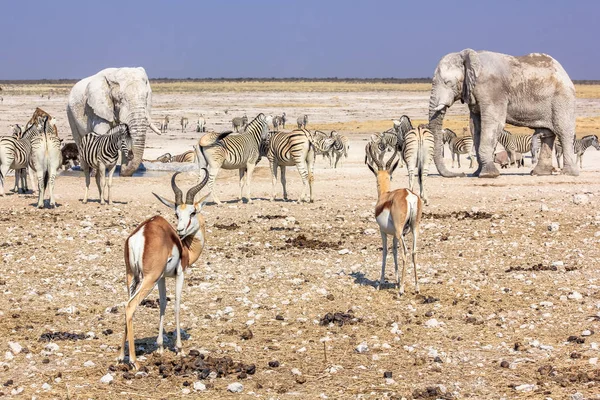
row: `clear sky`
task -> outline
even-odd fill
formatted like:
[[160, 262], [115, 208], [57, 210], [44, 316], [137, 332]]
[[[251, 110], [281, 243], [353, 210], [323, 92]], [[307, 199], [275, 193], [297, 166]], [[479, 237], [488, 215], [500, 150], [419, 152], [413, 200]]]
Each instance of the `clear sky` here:
[[518, 55], [534, 52], [549, 53], [561, 63], [573, 79], [600, 79], [600, 1], [592, 0], [555, 1], [551, 0], [400, 1], [306, 0], [169, 1], [89, 0], [21, 1], [2, 1], [0, 79], [82, 78], [106, 67], [143, 66], [151, 78], [288, 77], [389, 77], [404, 78], [432, 76], [436, 64], [444, 54], [468, 48], [489, 50]]

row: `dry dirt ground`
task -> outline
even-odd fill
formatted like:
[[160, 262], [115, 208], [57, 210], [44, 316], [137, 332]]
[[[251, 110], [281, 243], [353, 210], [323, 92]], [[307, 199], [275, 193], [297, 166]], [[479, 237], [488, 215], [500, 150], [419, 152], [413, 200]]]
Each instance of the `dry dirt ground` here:
[[[182, 307], [185, 359], [172, 352], [174, 323], [172, 301], [165, 314], [169, 348], [162, 357], [154, 352], [158, 325], [157, 290], [133, 318], [142, 371], [137, 373], [115, 362], [123, 332], [126, 295], [123, 241], [138, 224], [157, 213], [174, 222], [173, 213], [155, 200], [151, 192], [171, 197], [169, 174], [114, 179], [114, 205], [82, 204], [83, 177], [61, 175], [56, 183], [57, 209], [36, 210], [36, 196], [10, 194], [0, 200], [0, 350], [0, 392], [10, 398], [95, 398], [363, 398], [476, 399], [553, 398], [599, 398], [600, 388], [600, 279], [598, 272], [600, 232], [600, 153], [587, 152], [581, 177], [529, 177], [529, 168], [504, 170], [498, 180], [444, 179], [434, 174], [426, 181], [431, 203], [425, 210], [418, 246], [418, 271], [421, 293], [415, 295], [412, 269], [407, 276], [407, 295], [398, 297], [391, 254], [386, 273], [388, 284], [379, 292], [374, 286], [380, 275], [381, 241], [373, 215], [376, 196], [375, 179], [361, 161], [368, 132], [352, 133], [350, 157], [341, 168], [331, 169], [319, 158], [316, 171], [315, 204], [266, 200], [272, 188], [266, 161], [260, 163], [253, 183], [254, 203], [237, 202], [237, 172], [223, 170], [216, 184], [225, 205], [208, 204], [203, 212], [207, 222], [208, 242], [202, 257], [187, 273]], [[259, 111], [287, 111], [291, 117], [306, 111], [315, 124], [368, 120], [386, 120], [404, 113], [425, 119], [428, 93], [278, 93], [155, 94], [154, 119], [166, 112], [194, 114], [199, 109], [207, 116], [209, 128], [222, 129], [232, 113], [253, 115]], [[0, 108], [2, 130], [11, 122], [25, 121], [38, 104], [57, 117], [64, 136], [67, 131], [64, 96], [41, 101], [38, 96], [6, 96]], [[184, 135], [173, 130], [167, 136], [148, 135], [149, 156], [186, 150], [197, 138], [190, 126]], [[586, 99], [578, 104], [581, 115], [597, 116], [600, 101]], [[297, 200], [301, 187], [296, 170], [288, 171], [290, 197]], [[404, 169], [394, 175], [393, 187], [404, 187], [408, 181]], [[181, 187], [188, 188], [198, 179], [190, 172], [181, 176]], [[229, 393], [226, 388], [235, 381], [244, 385], [241, 393]], [[336, 95], [341, 105], [317, 107], [313, 104], [329, 104]], [[169, 281], [168, 296], [173, 297], [174, 282]], [[97, 199], [96, 188], [91, 188], [91, 200]]]

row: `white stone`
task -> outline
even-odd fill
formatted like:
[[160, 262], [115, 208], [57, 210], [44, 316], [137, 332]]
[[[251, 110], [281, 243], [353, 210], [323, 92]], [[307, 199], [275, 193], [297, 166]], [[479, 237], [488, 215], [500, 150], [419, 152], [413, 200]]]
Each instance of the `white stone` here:
[[377, 232], [377, 230], [372, 228], [367, 228], [369, 229], [365, 229], [364, 232], [365, 235], [375, 235]]
[[114, 379], [113, 375], [112, 375], [109, 372], [100, 379], [100, 382], [106, 384], [110, 384]]
[[558, 267], [556, 268], [564, 266], [564, 262], [562, 261], [555, 261], [551, 263], [552, 268], [553, 267]]
[[23, 349], [21, 345], [17, 342], [8, 342], [8, 345], [12, 353], [15, 355], [19, 354], [22, 350]]
[[592, 357], [594, 358], [590, 358], [589, 361], [590, 364], [595, 365], [598, 363], [598, 358], [596, 357]]
[[570, 399], [573, 400], [584, 400], [584, 395], [578, 392], [576, 393], [571, 395]]
[[235, 382], [228, 385], [227, 388], [228, 391], [234, 393], [239, 393], [243, 391], [243, 386], [242, 384], [238, 382]]
[[302, 373], [298, 368], [293, 368], [291, 371], [292, 374], [295, 375], [299, 376], [303, 374]]
[[356, 346], [355, 351], [359, 353], [364, 353], [368, 351], [369, 349], [369, 348], [366, 342], [363, 342]]
[[72, 305], [67, 307], [58, 309], [57, 312], [59, 314], [73, 314], [76, 312], [76, 308]]
[[540, 211], [545, 212], [549, 210], [548, 206], [546, 204], [542, 203], [540, 207]]
[[583, 297], [579, 292], [575, 291], [567, 295], [568, 299], [577, 300], [581, 300]]
[[223, 311], [225, 315], [226, 314], [230, 314], [235, 310], [230, 306], [226, 306], [228, 307], [225, 307]]
[[545, 307], [552, 307], [553, 305], [553, 303], [549, 301], [543, 301], [539, 303], [540, 306]]
[[188, 394], [192, 391], [188, 388], [184, 388], [183, 390], [182, 388], [182, 394]]
[[45, 383], [42, 385], [42, 389], [46, 391], [51, 390], [51, 388], [52, 388], [50, 384], [46, 383]]
[[5, 358], [8, 362], [9, 361], [14, 359], [14, 356], [12, 352], [8, 351], [5, 354]]
[[55, 343], [52, 342], [47, 344], [46, 343], [45, 350], [49, 352], [54, 352], [58, 350], [59, 350], [59, 345]]
[[342, 255], [349, 254], [350, 252], [350, 250], [346, 249], [341, 249], [343, 250], [339, 250], [338, 253], [338, 254]]
[[523, 384], [515, 387], [515, 390], [523, 392], [530, 392], [535, 390], [536, 389], [536, 385], [534, 384]]
[[589, 198], [587, 195], [583, 194], [575, 194], [572, 199], [573, 203], [577, 205], [586, 204], [589, 202]]
[[195, 382], [194, 381], [193, 388], [196, 391], [205, 391], [206, 389], [206, 388], [205, 384], [199, 381]]
[[438, 321], [434, 318], [432, 318], [425, 322], [425, 326], [429, 328], [434, 328], [439, 326], [440, 325], [439, 321]]
[[591, 336], [592, 334], [593, 333], [589, 330], [584, 330], [581, 335], [582, 336]]
[[85, 367], [94, 367], [95, 365], [95, 363], [93, 361], [89, 360], [87, 361], [82, 365]]
[[548, 231], [553, 232], [555, 232], [559, 230], [560, 224], [556, 222], [554, 222], [549, 225], [548, 226]]

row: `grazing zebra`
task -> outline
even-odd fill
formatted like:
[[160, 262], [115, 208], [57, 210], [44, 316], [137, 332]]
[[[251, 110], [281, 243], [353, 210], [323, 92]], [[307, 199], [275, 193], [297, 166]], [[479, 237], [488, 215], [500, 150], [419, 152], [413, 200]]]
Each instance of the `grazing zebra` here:
[[[105, 204], [105, 197], [110, 205], [112, 203], [111, 192], [112, 180], [119, 156], [120, 151], [128, 161], [133, 158], [133, 142], [127, 124], [121, 124], [109, 130], [107, 134], [99, 134], [95, 132], [90, 132], [81, 139], [80, 146], [80, 160], [86, 179], [86, 188], [83, 203], [87, 203], [90, 180], [90, 168], [96, 169], [96, 174], [95, 176], [100, 198], [100, 204]], [[108, 184], [106, 196], [105, 191], [106, 181], [105, 174], [108, 168]]]
[[167, 116], [165, 116], [162, 121], [160, 125], [160, 129], [161, 133], [166, 133], [168, 129], [169, 119], [169, 117]]
[[246, 128], [247, 130], [248, 123], [248, 119], [246, 115], [242, 116], [244, 117], [237, 117], [232, 119], [232, 126], [235, 131], [235, 132], [239, 132], [240, 128], [241, 128], [243, 132]]
[[[582, 168], [582, 161], [583, 155], [588, 148], [592, 146], [597, 150], [600, 150], [600, 144], [597, 135], [588, 135], [582, 138], [574, 140], [574, 152], [580, 165], [580, 168]], [[559, 139], [555, 141], [556, 156], [558, 168], [562, 168], [561, 163], [561, 159], [563, 155], [563, 150]]]
[[205, 132], [206, 126], [206, 121], [202, 114], [198, 117], [196, 131], [197, 132]]
[[186, 117], [181, 117], [180, 124], [182, 129], [182, 133], [184, 132], [187, 127], [188, 123], [188, 118]]
[[193, 150], [189, 150], [185, 152], [171, 157], [170, 162], [185, 162], [183, 163], [191, 162], [195, 162], [196, 160], [195, 153]]
[[473, 138], [469, 136], [458, 137], [455, 132], [447, 128], [442, 130], [443, 138], [443, 144], [449, 143], [448, 144], [452, 157], [452, 168], [454, 168], [455, 156], [457, 160], [459, 169], [461, 168], [460, 159], [460, 154], [467, 154], [470, 159], [470, 164], [469, 168], [473, 168], [474, 156], [472, 152], [473, 148]]
[[44, 197], [47, 189], [49, 192], [49, 207], [55, 207], [56, 203], [54, 197], [54, 188], [57, 172], [62, 163], [61, 141], [56, 134], [56, 131], [47, 117], [43, 117], [43, 134], [33, 137], [31, 141], [31, 152], [29, 165], [32, 172], [35, 171], [38, 183], [38, 199], [37, 208], [44, 208]]
[[306, 128], [308, 121], [308, 117], [307, 115], [303, 115], [303, 116], [298, 117], [297, 121], [298, 129], [306, 129]]
[[434, 140], [433, 133], [422, 124], [416, 129], [412, 129], [405, 134], [404, 141], [403, 157], [407, 165], [409, 182], [409, 189], [413, 192], [415, 175], [419, 177], [420, 195], [426, 205], [428, 201], [425, 188], [425, 181], [428, 174], [429, 166], [433, 158]]
[[[335, 159], [334, 168], [337, 168], [338, 162], [343, 156], [346, 160], [348, 158], [349, 142], [348, 138], [344, 135], [339, 134], [333, 130], [330, 134], [331, 138], [335, 139], [332, 147], [330, 152]], [[330, 160], [330, 167], [331, 165], [331, 158]]]
[[[270, 200], [273, 201], [275, 197], [275, 190], [277, 182], [277, 169], [280, 168], [281, 172], [281, 181], [283, 189], [283, 198], [287, 201], [286, 176], [286, 166], [296, 166], [303, 182], [303, 189], [302, 194], [298, 202], [305, 201], [314, 202], [313, 191], [315, 152], [315, 143], [310, 132], [304, 129], [289, 132], [277, 132], [271, 138], [268, 153], [272, 176], [272, 192]], [[307, 185], [309, 190], [309, 197], [307, 201], [306, 194]], [[332, 147], [333, 141], [324, 144]], [[319, 148], [320, 152], [327, 149]]]
[[[384, 132], [372, 134], [365, 148], [365, 164], [373, 164], [372, 154], [375, 154], [381, 165], [386, 152], [396, 150], [401, 151], [403, 147], [404, 135], [397, 132], [392, 128]], [[402, 161], [402, 157], [399, 157], [400, 167], [403, 167]]]
[[510, 165], [516, 164], [516, 157], [515, 153], [519, 153], [523, 154], [531, 152], [532, 146], [532, 135], [515, 135], [504, 129], [498, 133], [497, 141], [503, 146], [507, 152], [509, 156], [510, 161]]
[[238, 135], [231, 135], [231, 131], [225, 132], [220, 134], [208, 133], [201, 137], [198, 143], [202, 154], [209, 168], [209, 175], [208, 188], [212, 195], [213, 201], [217, 204], [222, 204], [213, 188], [216, 177], [220, 169], [238, 169], [240, 178], [240, 191], [239, 200], [243, 198], [244, 186], [247, 190], [246, 197], [248, 202], [252, 202], [250, 190], [252, 175], [254, 168], [261, 156], [260, 151], [261, 143], [267, 139], [269, 134], [269, 128], [264, 114], [260, 113], [255, 119], [248, 124], [244, 132]]
[[328, 157], [330, 165], [331, 167], [332, 163], [331, 157], [333, 150], [333, 146], [335, 142], [335, 138], [331, 134], [327, 134], [324, 132], [317, 130], [312, 134], [312, 139], [315, 146], [315, 156], [322, 155], [323, 158]]
[[283, 111], [281, 118], [281, 123], [282, 129], [285, 129], [285, 125], [287, 120], [286, 115], [285, 111], [284, 113]]
[[172, 155], [170, 153], [166, 153], [152, 160], [148, 159], [144, 159], [141, 161], [146, 162], [153, 162], [170, 163], [172, 159]]
[[[22, 168], [24, 169], [19, 169], [15, 170], [15, 180], [14, 185], [13, 192], [24, 193], [28, 192], [27, 172], [27, 168]], [[11, 135], [17, 139], [21, 139], [23, 133], [22, 129], [18, 123], [14, 125], [10, 125]]]

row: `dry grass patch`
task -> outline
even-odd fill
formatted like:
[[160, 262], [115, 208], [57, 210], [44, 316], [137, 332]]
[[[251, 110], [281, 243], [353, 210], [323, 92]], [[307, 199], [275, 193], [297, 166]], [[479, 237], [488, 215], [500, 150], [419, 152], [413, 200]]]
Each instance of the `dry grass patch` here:
[[289, 102], [291, 103], [263, 103], [253, 105], [257, 108], [328, 108], [339, 107], [342, 105], [339, 103], [330, 104], [326, 103], [295, 103]]
[[575, 85], [576, 92], [576, 96], [579, 98], [600, 98], [600, 85]]

